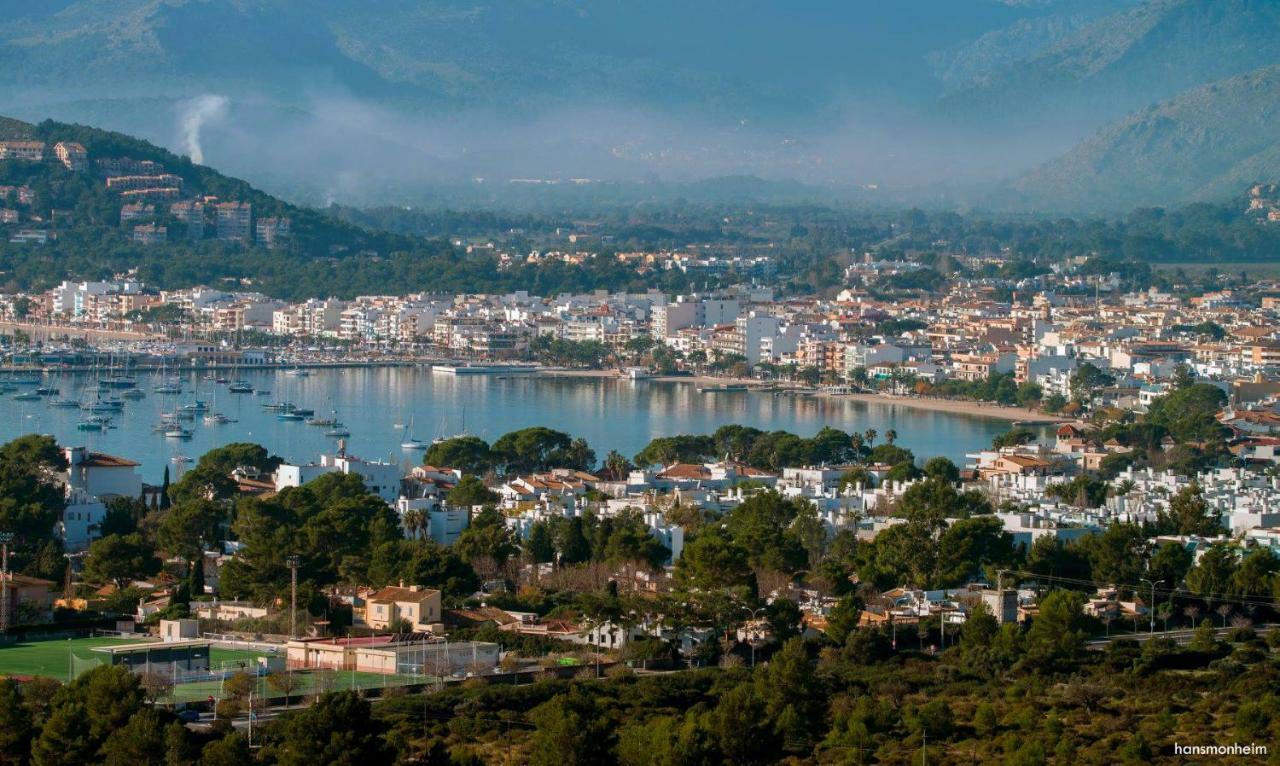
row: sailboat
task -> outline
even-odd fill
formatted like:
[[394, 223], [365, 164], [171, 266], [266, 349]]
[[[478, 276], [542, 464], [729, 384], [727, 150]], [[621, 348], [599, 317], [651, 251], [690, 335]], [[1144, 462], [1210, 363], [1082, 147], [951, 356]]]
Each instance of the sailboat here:
[[442, 435], [437, 436], [433, 441], [433, 444], [437, 444], [454, 439], [465, 437], [471, 435], [466, 426], [466, 412], [464, 407], [461, 414], [462, 420], [462, 430], [450, 436]]
[[408, 429], [405, 429], [409, 435], [402, 441], [400, 446], [404, 450], [425, 450], [430, 446], [427, 442], [417, 439], [411, 435], [412, 429], [413, 419], [411, 418]]
[[161, 382], [157, 385], [153, 387], [153, 391], [158, 394], [171, 394], [176, 395], [182, 393], [182, 387], [180, 378], [172, 377], [167, 375], [167, 360], [162, 358], [160, 374]]

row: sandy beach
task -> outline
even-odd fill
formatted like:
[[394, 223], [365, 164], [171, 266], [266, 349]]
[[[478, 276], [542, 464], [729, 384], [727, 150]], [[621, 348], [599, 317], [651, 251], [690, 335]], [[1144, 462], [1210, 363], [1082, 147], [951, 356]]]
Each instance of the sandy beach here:
[[872, 403], [980, 417], [1041, 424], [1053, 424], [1072, 421], [1071, 419], [1017, 407], [988, 404], [971, 401], [882, 395], [878, 394], [860, 393], [840, 395], [838, 397]]
[[[850, 399], [871, 404], [885, 405], [985, 418], [1047, 425], [1073, 421], [1069, 418], [1043, 413], [1023, 408], [981, 403], [975, 401], [888, 395], [871, 393], [836, 394], [816, 391], [812, 396]], [[775, 386], [755, 379], [702, 376], [656, 376], [645, 380], [668, 383], [686, 383], [699, 386], [732, 384], [749, 386], [753, 390], [782, 390], [804, 388], [791, 383], [779, 382]], [[540, 376], [625, 379], [616, 370], [587, 370], [548, 368], [538, 371]]]

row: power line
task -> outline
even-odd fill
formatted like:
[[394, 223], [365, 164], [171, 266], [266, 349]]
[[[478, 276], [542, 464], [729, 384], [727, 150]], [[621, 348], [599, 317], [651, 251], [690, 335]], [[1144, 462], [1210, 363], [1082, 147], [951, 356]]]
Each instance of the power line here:
[[[1042, 574], [1024, 570], [1007, 570], [1019, 575], [1023, 575], [1040, 580], [1054, 581], [1074, 585], [1090, 586], [1096, 588], [1113, 588], [1138, 592], [1140, 590], [1150, 592], [1150, 588], [1140, 584], [1129, 584], [1110, 582], [1103, 582], [1094, 580]], [[1247, 597], [1241, 594], [1208, 593], [1196, 594], [1186, 593], [1188, 597], [1198, 598], [1203, 600], [1230, 601], [1262, 607], [1274, 607], [1276, 602], [1269, 600], [1260, 600], [1255, 597]], [[1173, 588], [1157, 588], [1155, 593], [1171, 596], [1185, 593]]]

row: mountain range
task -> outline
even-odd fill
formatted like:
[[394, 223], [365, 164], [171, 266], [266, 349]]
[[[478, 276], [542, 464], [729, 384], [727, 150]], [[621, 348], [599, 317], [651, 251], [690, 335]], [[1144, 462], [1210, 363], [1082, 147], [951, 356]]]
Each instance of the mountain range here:
[[17, 117], [88, 122], [135, 133], [304, 202], [416, 203], [454, 192], [498, 206], [513, 197], [513, 180], [677, 184], [730, 175], [794, 181], [870, 201], [1098, 212], [1216, 197], [1244, 182], [1280, 178], [1280, 167], [1258, 107], [1276, 101], [1274, 67], [1280, 64], [1280, 4], [1272, 0], [765, 0], [652, 0], [642, 4], [607, 0], [247, 0], [0, 0], [0, 104]]

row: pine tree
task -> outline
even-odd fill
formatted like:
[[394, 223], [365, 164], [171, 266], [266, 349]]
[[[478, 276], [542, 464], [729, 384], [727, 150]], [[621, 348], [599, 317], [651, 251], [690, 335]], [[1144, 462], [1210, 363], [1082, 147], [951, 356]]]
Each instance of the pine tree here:
[[32, 745], [32, 766], [78, 766], [91, 762], [97, 749], [96, 744], [90, 736], [86, 709], [81, 704], [66, 704], [55, 708], [43, 726], [40, 735]]
[[25, 762], [33, 733], [30, 712], [24, 707], [16, 684], [8, 680], [0, 680], [0, 764], [21, 764]]

